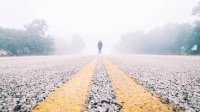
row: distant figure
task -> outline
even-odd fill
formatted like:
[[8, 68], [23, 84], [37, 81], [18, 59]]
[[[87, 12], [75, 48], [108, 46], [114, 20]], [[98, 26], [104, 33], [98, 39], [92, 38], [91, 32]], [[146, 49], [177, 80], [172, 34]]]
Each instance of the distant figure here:
[[101, 40], [100, 39], [97, 45], [98, 49], [98, 53], [101, 54], [101, 49], [102, 51], [103, 44]]

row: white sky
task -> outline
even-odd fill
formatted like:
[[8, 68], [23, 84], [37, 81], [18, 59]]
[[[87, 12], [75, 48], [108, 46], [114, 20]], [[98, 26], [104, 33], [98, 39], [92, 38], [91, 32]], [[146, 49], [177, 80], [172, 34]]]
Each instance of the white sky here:
[[0, 0], [0, 26], [7, 27], [12, 27], [17, 28], [21, 27], [25, 24], [30, 23], [34, 18], [43, 19], [47, 20], [49, 27], [49, 33], [61, 38], [69, 39], [72, 34], [76, 34], [81, 36], [85, 41], [87, 45], [87, 52], [96, 52], [96, 47], [97, 41], [101, 39], [104, 44], [104, 51], [108, 53], [112, 45], [117, 42], [120, 36], [125, 33], [134, 31], [141, 30], [147, 31], [157, 26], [161, 26], [169, 22], [181, 23], [184, 22], [193, 22], [196, 18], [190, 15], [193, 7], [196, 6], [199, 0]]

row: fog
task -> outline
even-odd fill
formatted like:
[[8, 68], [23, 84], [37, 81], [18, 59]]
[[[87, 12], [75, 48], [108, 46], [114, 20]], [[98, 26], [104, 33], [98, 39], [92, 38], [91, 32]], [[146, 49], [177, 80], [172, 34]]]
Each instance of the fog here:
[[[197, 15], [192, 15], [194, 7], [198, 6], [198, 0], [153, 0], [149, 1], [145, 0], [103, 0], [99, 1], [91, 0], [44, 0], [0, 0], [0, 26], [4, 29], [17, 29], [23, 32], [24, 26], [37, 19], [46, 21], [48, 29], [46, 32], [45, 36], [39, 35], [42, 37], [52, 37], [55, 43], [55, 54], [74, 54], [78, 53], [89, 54], [97, 54], [97, 42], [102, 39], [103, 45], [103, 54], [120, 53], [165, 53], [170, 54], [192, 52], [188, 50], [184, 50], [180, 51], [180, 49], [192, 49], [194, 45], [198, 46], [198, 44], [190, 41], [190, 44], [186, 44], [189, 40], [182, 41], [181, 45], [178, 45], [181, 41], [175, 42], [174, 41], [183, 36], [182, 33], [189, 32], [184, 35], [191, 35], [183, 38], [196, 37], [190, 34], [192, 32], [198, 27]], [[176, 33], [176, 29], [178, 29], [179, 35], [174, 36]], [[160, 49], [155, 49], [162, 46], [164, 44], [168, 44]], [[177, 47], [180, 48], [169, 48], [169, 46]], [[27, 49], [27, 47], [23, 47], [23, 49]], [[5, 33], [5, 30], [1, 31]]]

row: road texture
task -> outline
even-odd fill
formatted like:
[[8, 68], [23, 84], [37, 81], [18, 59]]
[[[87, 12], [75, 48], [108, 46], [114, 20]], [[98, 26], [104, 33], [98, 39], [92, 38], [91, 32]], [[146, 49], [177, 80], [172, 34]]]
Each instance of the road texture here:
[[91, 57], [73, 57], [53, 56], [41, 56], [37, 57], [12, 57], [0, 58], [0, 111], [4, 112], [11, 111], [9, 112], [16, 111], [21, 111], [23, 112], [32, 110], [37, 104], [37, 103], [42, 101], [51, 93], [56, 89], [60, 87], [67, 81], [71, 78], [71, 76], [78, 72], [79, 70], [83, 65], [88, 63], [91, 59]]
[[122, 105], [123, 108], [122, 109], [123, 112], [134, 112], [132, 111], [139, 112], [171, 112], [173, 111], [173, 107], [170, 105], [163, 104], [158, 98], [154, 96], [143, 87], [142, 86], [138, 84], [125, 73], [119, 69], [113, 64], [110, 61], [106, 60], [105, 63], [108, 73], [109, 74], [114, 87], [116, 92], [118, 102]]
[[104, 65], [103, 62], [102, 58], [101, 57], [98, 61], [96, 68], [96, 74], [92, 85], [94, 86], [91, 89], [90, 96], [88, 98], [88, 102], [87, 111], [90, 112], [95, 112], [99, 111], [104, 112], [118, 112], [120, 111], [122, 107], [116, 100], [116, 95], [111, 83], [110, 79], [107, 73]]
[[164, 103], [172, 102], [173, 103], [178, 107], [180, 107], [184, 109], [189, 112], [199, 112], [200, 110], [200, 57], [198, 56], [169, 56], [147, 55], [122, 55], [120, 56], [110, 56], [110, 58], [114, 64], [116, 64], [121, 69], [127, 73], [134, 79], [138, 81], [138, 82], [146, 87], [151, 91], [159, 95], [164, 98], [169, 99], [164, 101]]
[[26, 112], [30, 111], [37, 112], [78, 112], [82, 111], [95, 112], [156, 112], [180, 112], [184, 111], [189, 112], [196, 112], [200, 111], [200, 57], [196, 56], [169, 56], [147, 55], [120, 55], [116, 56], [44, 56], [22, 57], [10, 57], [0, 58], [0, 112]]
[[92, 76], [94, 75], [94, 71], [96, 63], [96, 59], [90, 63], [80, 70], [80, 72], [78, 73], [70, 80], [66, 83], [60, 88], [58, 89], [45, 100], [37, 106], [37, 108], [32, 112], [46, 112], [50, 111], [55, 112], [72, 112], [74, 111], [79, 112], [84, 110], [85, 108], [85, 101], [87, 98], [88, 92], [90, 89], [91, 82], [92, 80]]

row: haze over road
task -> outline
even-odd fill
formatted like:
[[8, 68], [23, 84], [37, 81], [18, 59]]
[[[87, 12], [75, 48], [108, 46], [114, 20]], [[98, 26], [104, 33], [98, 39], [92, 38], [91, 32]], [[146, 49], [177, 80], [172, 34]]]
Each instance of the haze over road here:
[[[200, 63], [200, 56], [178, 56], [156, 55], [120, 55], [114, 56], [108, 55], [110, 56], [41, 56], [19, 57], [10, 57], [0, 58], [0, 111], [4, 112], [11, 111], [40, 111], [45, 109], [47, 111], [53, 111], [53, 109], [60, 109], [63, 111], [67, 111], [69, 105], [71, 110], [72, 111], [79, 111], [84, 110], [93, 112], [94, 111], [139, 111], [143, 112], [148, 111], [160, 111], [169, 112], [182, 110], [191, 112], [200, 111]], [[50, 109], [44, 105], [52, 105]], [[58, 100], [60, 96], [62, 100]], [[61, 108], [63, 106], [66, 108]]]

